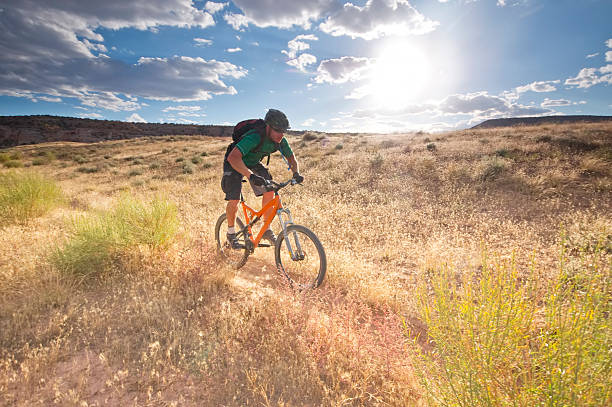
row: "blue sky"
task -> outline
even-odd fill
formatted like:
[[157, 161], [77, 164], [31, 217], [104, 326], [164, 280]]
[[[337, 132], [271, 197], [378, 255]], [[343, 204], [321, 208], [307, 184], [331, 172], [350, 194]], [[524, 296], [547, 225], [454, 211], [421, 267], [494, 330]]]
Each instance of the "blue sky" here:
[[293, 129], [387, 132], [451, 130], [469, 127], [489, 118], [569, 114], [612, 115], [612, 1], [606, 0], [305, 0], [236, 0], [228, 2], [177, 0], [45, 0], [0, 0], [0, 115], [47, 114], [112, 120], [209, 124], [233, 124], [245, 118], [262, 117], [269, 107], [285, 111]]

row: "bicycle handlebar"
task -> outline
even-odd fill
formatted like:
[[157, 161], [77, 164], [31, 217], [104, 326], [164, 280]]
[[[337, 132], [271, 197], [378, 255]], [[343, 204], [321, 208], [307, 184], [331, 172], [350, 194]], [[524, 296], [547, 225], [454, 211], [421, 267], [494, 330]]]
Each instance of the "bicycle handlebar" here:
[[276, 192], [285, 187], [289, 185], [294, 185], [298, 184], [296, 180], [292, 178], [282, 183], [278, 183], [276, 182], [271, 180], [267, 180], [266, 185], [265, 183], [264, 187], [267, 191], [272, 192], [270, 191]]

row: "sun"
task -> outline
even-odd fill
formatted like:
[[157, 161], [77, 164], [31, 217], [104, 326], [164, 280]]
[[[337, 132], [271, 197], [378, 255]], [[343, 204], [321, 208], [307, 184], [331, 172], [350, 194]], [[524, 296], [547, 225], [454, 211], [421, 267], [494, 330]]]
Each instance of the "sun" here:
[[425, 91], [431, 78], [429, 62], [426, 54], [414, 46], [403, 43], [395, 43], [384, 48], [374, 62], [369, 86], [369, 92], [378, 106], [388, 108], [399, 108], [413, 101]]

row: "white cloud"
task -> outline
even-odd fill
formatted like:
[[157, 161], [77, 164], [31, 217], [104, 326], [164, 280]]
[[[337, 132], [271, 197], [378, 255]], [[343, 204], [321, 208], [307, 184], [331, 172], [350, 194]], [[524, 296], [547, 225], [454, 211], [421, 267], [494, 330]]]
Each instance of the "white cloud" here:
[[234, 53], [242, 51], [242, 49], [238, 47], [234, 48], [230, 48], [226, 50], [226, 51], [230, 53]]
[[307, 72], [307, 66], [315, 64], [317, 61], [316, 57], [308, 53], [304, 53], [294, 59], [287, 61], [287, 64], [296, 68], [302, 72]]
[[534, 82], [530, 84], [515, 88], [518, 93], [523, 93], [529, 91], [541, 93], [544, 92], [552, 92], [557, 90], [555, 85], [560, 83], [560, 80], [556, 80], [552, 81], [546, 81]]
[[282, 50], [281, 52], [286, 55], [291, 59], [294, 59], [298, 53], [309, 49], [311, 45], [303, 41], [309, 40], [307, 41], [316, 41], [319, 39], [315, 35], [309, 34], [311, 35], [299, 35], [292, 40], [288, 42], [288, 50]]
[[239, 30], [243, 26], [251, 24], [261, 27], [268, 27], [289, 28], [294, 25], [310, 28], [311, 20], [317, 20], [322, 15], [337, 8], [336, 2], [328, 0], [285, 0], [281, 1], [267, 0], [234, 0], [233, 3], [245, 14], [240, 14], [230, 13], [225, 15], [225, 19], [234, 29]]
[[299, 53], [309, 49], [311, 45], [303, 41], [314, 41], [318, 40], [318, 37], [311, 35], [299, 35], [292, 40], [288, 42], [288, 50], [282, 50], [281, 52], [289, 57], [287, 64], [296, 68], [302, 72], [307, 72], [307, 66], [317, 63], [317, 59], [313, 54], [304, 53], [298, 56], [296, 55]]
[[58, 97], [53, 97], [41, 96], [37, 98], [43, 101], [50, 102], [58, 103], [63, 101], [62, 100], [62, 99]]
[[32, 0], [10, 0], [11, 6], [0, 14], [0, 72], [0, 94], [30, 98], [37, 94], [53, 97], [78, 98], [84, 105], [112, 110], [137, 110], [140, 106], [137, 97], [173, 101], [204, 100], [220, 94], [235, 94], [236, 90], [223, 82], [222, 77], [237, 79], [248, 74], [245, 69], [226, 62], [176, 56], [169, 58], [141, 58], [134, 66], [102, 54], [96, 56], [93, 52], [107, 52], [103, 37], [97, 30], [102, 28], [114, 30], [129, 28], [153, 30], [162, 26], [205, 28], [215, 24], [210, 14], [195, 7], [190, 0], [109, 0], [100, 3], [51, 0], [43, 2]]
[[590, 54], [585, 57], [588, 59], [593, 58], [599, 55], [599, 52], [591, 54]]
[[213, 41], [208, 39], [200, 38], [194, 38], [194, 42], [196, 42], [196, 45], [201, 46], [205, 46], [212, 45]]
[[310, 127], [314, 125], [316, 121], [312, 118], [308, 118], [310, 119], [307, 119], [301, 123], [301, 126], [306, 127]]
[[214, 14], [224, 9], [230, 3], [224, 2], [226, 3], [217, 3], [209, 1], [207, 1], [204, 7], [206, 11], [210, 13], [210, 14]]
[[78, 116], [82, 118], [101, 119], [105, 118], [104, 117], [103, 115], [97, 113], [93, 113], [93, 112], [91, 113], [80, 113], [76, 116]]
[[608, 48], [612, 48], [612, 37], [611, 39], [609, 39], [606, 41], [606, 45]]
[[321, 62], [317, 70], [317, 74], [314, 80], [317, 83], [344, 83], [350, 81], [356, 81], [362, 79], [364, 75], [371, 66], [374, 60], [369, 58], [345, 56], [341, 58], [325, 60]]
[[545, 99], [541, 104], [542, 107], [554, 107], [567, 106], [572, 105], [572, 102], [568, 100], [563, 99], [551, 100], [552, 99], [545, 98]]
[[606, 62], [612, 62], [612, 51], [607, 51], [605, 55], [605, 58]]
[[334, 36], [346, 35], [355, 38], [359, 37], [368, 40], [395, 35], [405, 36], [410, 35], [420, 35], [433, 31], [439, 23], [426, 18], [420, 13], [406, 0], [368, 0], [364, 6], [360, 7], [351, 3], [345, 3], [342, 9], [328, 17], [319, 27], [322, 31]]
[[193, 112], [198, 111], [202, 108], [199, 106], [193, 106], [180, 105], [176, 106], [171, 106], [167, 107], [162, 110], [163, 112], [176, 111], [184, 111]]
[[129, 122], [133, 122], [146, 123], [146, 120], [136, 113], [131, 114], [133, 115], [128, 116], [125, 120]]
[[598, 68], [583, 68], [576, 77], [570, 78], [565, 81], [565, 85], [574, 86], [580, 88], [588, 88], [601, 83], [612, 84], [612, 66], [611, 64]]

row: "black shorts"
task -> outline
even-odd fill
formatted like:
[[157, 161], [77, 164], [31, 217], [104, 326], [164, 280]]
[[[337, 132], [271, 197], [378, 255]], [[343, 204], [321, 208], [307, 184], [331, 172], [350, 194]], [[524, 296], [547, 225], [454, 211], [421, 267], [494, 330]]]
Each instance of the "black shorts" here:
[[[234, 200], [239, 200], [241, 191], [243, 175], [238, 172], [225, 160], [223, 167], [223, 175], [221, 181], [221, 187], [225, 195], [225, 201]], [[266, 167], [259, 163], [255, 167], [248, 167], [252, 172], [268, 180], [272, 180], [272, 177]], [[255, 185], [249, 181], [256, 197], [263, 195], [266, 191], [264, 187]]]

